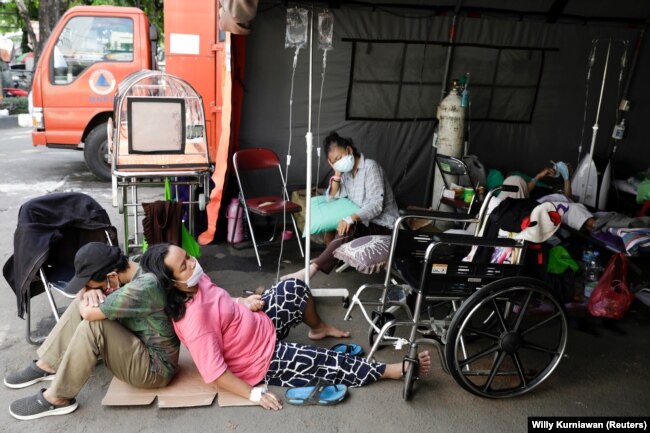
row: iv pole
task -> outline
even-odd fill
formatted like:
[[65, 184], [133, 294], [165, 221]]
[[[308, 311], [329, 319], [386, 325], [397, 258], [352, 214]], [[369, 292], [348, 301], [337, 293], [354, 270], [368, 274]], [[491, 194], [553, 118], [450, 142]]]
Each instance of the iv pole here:
[[309, 31], [308, 41], [309, 43], [309, 62], [308, 117], [308, 130], [306, 134], [306, 207], [304, 231], [305, 231], [305, 282], [309, 287], [310, 273], [311, 239], [310, 226], [311, 228], [311, 194], [312, 172], [312, 157], [313, 145], [312, 122], [312, 86], [313, 64], [313, 8], [310, 12]]
[[[306, 203], [305, 224], [304, 228], [305, 236], [305, 282], [309, 287], [310, 279], [311, 235], [310, 231], [311, 223], [312, 160], [313, 146], [312, 121], [312, 89], [313, 67], [313, 28], [314, 14], [313, 9], [310, 11], [309, 34], [308, 38], [309, 46], [309, 80], [308, 103], [308, 130], [306, 134]], [[349, 297], [349, 291], [345, 288], [329, 288], [325, 289], [311, 289], [312, 296], [317, 297], [330, 297], [339, 296], [345, 298]]]

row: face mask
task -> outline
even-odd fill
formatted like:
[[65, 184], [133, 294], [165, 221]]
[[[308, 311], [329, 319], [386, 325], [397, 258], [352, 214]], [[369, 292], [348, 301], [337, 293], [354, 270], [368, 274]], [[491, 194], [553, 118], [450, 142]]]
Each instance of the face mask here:
[[195, 259], [195, 266], [192, 275], [186, 281], [182, 281], [174, 280], [175, 282], [184, 284], [188, 287], [193, 287], [197, 285], [200, 279], [203, 275], [204, 273], [202, 268], [199, 262]]
[[353, 169], [354, 165], [354, 156], [349, 154], [340, 159], [335, 163], [333, 164], [333, 168], [337, 171], [342, 173], [346, 173], [351, 171]]
[[121, 286], [119, 279], [120, 278], [116, 278], [118, 283], [116, 287], [111, 287], [111, 282], [109, 277], [107, 276], [106, 280], [107, 284], [107, 286], [104, 292], [107, 295], [114, 292], [114, 291], [118, 290]]

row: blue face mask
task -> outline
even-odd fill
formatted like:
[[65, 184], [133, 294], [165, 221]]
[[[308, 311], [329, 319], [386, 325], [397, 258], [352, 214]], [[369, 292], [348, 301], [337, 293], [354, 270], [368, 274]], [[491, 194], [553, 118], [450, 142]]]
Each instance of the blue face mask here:
[[348, 154], [334, 163], [333, 166], [334, 169], [339, 172], [344, 173], [350, 172], [353, 169], [355, 160], [353, 155]]

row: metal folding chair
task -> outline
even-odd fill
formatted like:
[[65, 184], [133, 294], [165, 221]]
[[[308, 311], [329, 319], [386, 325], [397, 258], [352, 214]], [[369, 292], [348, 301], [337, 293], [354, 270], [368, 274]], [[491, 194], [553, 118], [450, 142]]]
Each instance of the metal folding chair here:
[[[76, 295], [67, 293], [63, 290], [75, 274], [74, 263], [74, 257], [79, 248], [87, 243], [95, 241], [100, 242], [105, 242], [112, 246], [117, 240], [117, 232], [113, 226], [106, 229], [86, 230], [67, 229], [63, 233], [63, 238], [50, 246], [49, 256], [45, 263], [38, 269], [38, 277], [35, 282], [41, 284], [47, 296], [51, 310], [56, 322], [60, 319], [59, 310], [54, 296], [55, 292], [66, 299], [74, 299]], [[32, 344], [38, 344], [42, 341], [33, 339], [31, 332], [31, 293], [29, 293], [26, 304], [26, 333], [27, 341]]]
[[[302, 210], [301, 206], [290, 201], [286, 190], [284, 187], [281, 195], [246, 196], [242, 180], [242, 174], [246, 172], [263, 170], [271, 172], [277, 169], [283, 186], [285, 181], [278, 156], [272, 150], [263, 148], [253, 148], [237, 151], [233, 156], [233, 164], [239, 187], [239, 202], [244, 208], [246, 218], [250, 232], [258, 264], [261, 268], [261, 262], [258, 249], [262, 244], [268, 244], [274, 240], [276, 229], [275, 225], [271, 238], [260, 245], [256, 239], [250, 213], [265, 217], [285, 217], [289, 215], [293, 223], [295, 236], [299, 246], [301, 254], [304, 258], [304, 253], [300, 239], [298, 235], [298, 230], [294, 214]], [[257, 189], [264, 189], [260, 182], [256, 182]]]
[[64, 192], [48, 194], [28, 200], [22, 205], [18, 214], [18, 224], [14, 233], [14, 252], [3, 267], [3, 275], [16, 294], [18, 314], [22, 319], [26, 313], [26, 338], [29, 343], [36, 344], [41, 342], [34, 339], [31, 330], [31, 298], [45, 292], [55, 320], [59, 321], [59, 311], [53, 295], [58, 292], [68, 298], [75, 297], [62, 291], [74, 274], [74, 257], [80, 247], [91, 241], [107, 242], [112, 245], [117, 243], [117, 232], [111, 223], [107, 213], [91, 196], [77, 192]]

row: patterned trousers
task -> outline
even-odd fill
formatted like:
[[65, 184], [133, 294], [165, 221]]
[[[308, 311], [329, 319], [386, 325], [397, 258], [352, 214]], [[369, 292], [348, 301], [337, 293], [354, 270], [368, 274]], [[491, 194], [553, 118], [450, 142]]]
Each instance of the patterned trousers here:
[[359, 357], [354, 357], [324, 348], [280, 341], [287, 336], [291, 328], [302, 322], [304, 309], [311, 294], [309, 289], [303, 281], [295, 279], [288, 279], [278, 283], [264, 293], [261, 298], [265, 301], [265, 312], [272, 320], [275, 325], [277, 340], [274, 354], [264, 380], [266, 384], [287, 387], [295, 387], [304, 386], [314, 379], [320, 379], [337, 384], [344, 384], [351, 387], [356, 387], [365, 385], [375, 382], [384, 374], [386, 367], [385, 363], [373, 363]]

